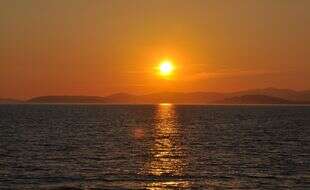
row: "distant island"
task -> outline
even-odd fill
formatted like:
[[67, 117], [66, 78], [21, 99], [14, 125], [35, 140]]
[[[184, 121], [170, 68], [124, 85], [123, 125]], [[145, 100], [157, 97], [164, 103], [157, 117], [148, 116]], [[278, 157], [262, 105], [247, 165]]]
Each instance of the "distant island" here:
[[297, 91], [286, 89], [267, 88], [263, 89], [257, 89], [228, 93], [206, 92], [194, 92], [190, 93], [172, 92], [155, 93], [143, 95], [135, 95], [124, 93], [119, 93], [104, 97], [96, 96], [45, 96], [35, 97], [25, 101], [9, 99], [0, 99], [0, 103], [91, 103], [114, 104], [153, 104], [164, 103], [187, 104], [310, 104], [310, 90], [306, 91]]
[[9, 104], [20, 103], [24, 103], [24, 101], [15, 99], [5, 98], [0, 98], [0, 104]]

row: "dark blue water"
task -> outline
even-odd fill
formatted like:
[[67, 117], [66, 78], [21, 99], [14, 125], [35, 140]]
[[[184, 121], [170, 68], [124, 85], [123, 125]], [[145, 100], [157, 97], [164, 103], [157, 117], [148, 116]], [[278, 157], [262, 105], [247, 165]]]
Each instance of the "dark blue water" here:
[[183, 189], [310, 189], [310, 107], [303, 106], [186, 106], [165, 104], [161, 105], [110, 106], [104, 105], [0, 105], [0, 189]]

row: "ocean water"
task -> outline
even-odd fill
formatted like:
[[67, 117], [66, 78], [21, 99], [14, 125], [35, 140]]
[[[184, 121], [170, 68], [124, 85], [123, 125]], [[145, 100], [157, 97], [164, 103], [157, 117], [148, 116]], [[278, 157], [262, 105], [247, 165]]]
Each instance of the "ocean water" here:
[[0, 189], [101, 189], [232, 189], [310, 189], [310, 107], [306, 106], [199, 106], [162, 104], [160, 105], [0, 105]]

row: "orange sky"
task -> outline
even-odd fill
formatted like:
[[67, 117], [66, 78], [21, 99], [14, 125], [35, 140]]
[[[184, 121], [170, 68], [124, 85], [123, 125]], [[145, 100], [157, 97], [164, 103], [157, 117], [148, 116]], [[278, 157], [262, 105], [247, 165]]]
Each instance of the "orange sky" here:
[[[310, 89], [310, 11], [310, 1], [268, 0], [255, 1], [241, 0], [228, 1], [186, 0], [107, 0], [103, 1], [95, 0], [56, 0], [50, 1], [30, 0], [26, 1], [12, 0], [1, 0], [0, 8], [0, 97], [26, 98], [43, 95], [97, 95], [101, 96], [117, 92], [126, 92], [139, 94], [162, 91], [181, 91], [185, 92], [196, 91], [234, 91], [246, 89], [272, 87], [298, 89]], [[163, 58], [170, 58], [175, 63], [176, 69], [171, 80], [166, 80], [159, 76], [154, 68]]]

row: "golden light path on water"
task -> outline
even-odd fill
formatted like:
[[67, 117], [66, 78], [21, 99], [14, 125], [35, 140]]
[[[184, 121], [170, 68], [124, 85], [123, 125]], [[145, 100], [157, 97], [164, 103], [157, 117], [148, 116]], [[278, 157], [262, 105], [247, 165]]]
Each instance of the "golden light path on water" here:
[[180, 141], [181, 135], [180, 130], [177, 123], [174, 105], [165, 103], [166, 104], [159, 104], [157, 109], [155, 121], [154, 138], [154, 143], [151, 149], [151, 157], [150, 162], [146, 164], [145, 169], [149, 175], [159, 176], [160, 180], [151, 182], [147, 184], [147, 188], [153, 190], [165, 189], [170, 187], [175, 188], [186, 188], [190, 185], [188, 181], [180, 180], [180, 177], [184, 175], [184, 168], [186, 165], [185, 153], [184, 148]]

